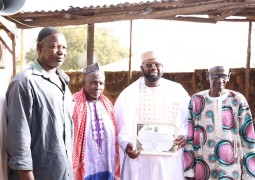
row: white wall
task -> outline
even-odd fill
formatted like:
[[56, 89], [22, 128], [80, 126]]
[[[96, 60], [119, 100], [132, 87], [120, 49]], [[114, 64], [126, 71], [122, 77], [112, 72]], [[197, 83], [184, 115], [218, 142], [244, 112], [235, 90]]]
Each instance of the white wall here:
[[[5, 94], [8, 87], [9, 83], [11, 79], [12, 73], [12, 56], [7, 49], [6, 58], [6, 68], [4, 69], [0, 69], [0, 96], [6, 97], [5, 96]], [[11, 41], [9, 39], [6, 35], [6, 33], [2, 30], [0, 30], [0, 36], [5, 40], [8, 45], [8, 46], [12, 47], [11, 45]]]

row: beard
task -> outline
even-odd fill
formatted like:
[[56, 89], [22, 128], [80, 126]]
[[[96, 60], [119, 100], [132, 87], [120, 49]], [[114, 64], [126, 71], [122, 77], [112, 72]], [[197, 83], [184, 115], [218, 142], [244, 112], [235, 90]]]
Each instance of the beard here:
[[142, 69], [143, 74], [146, 79], [150, 82], [154, 82], [152, 83], [156, 82], [162, 77], [163, 73], [161, 72], [160, 74], [159, 72], [157, 76], [150, 76], [150, 73], [146, 74], [148, 73], [145, 73], [144, 69]]

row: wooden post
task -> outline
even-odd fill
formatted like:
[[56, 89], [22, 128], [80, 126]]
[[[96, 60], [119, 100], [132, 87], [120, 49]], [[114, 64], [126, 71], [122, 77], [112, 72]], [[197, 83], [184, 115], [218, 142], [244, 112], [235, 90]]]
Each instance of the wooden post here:
[[94, 63], [93, 57], [94, 51], [94, 24], [88, 24], [87, 39], [87, 66], [88, 66]]
[[16, 47], [15, 41], [15, 37], [13, 33], [12, 36], [12, 49], [13, 63], [13, 78], [16, 74], [16, 56], [15, 45]]
[[23, 29], [21, 29], [21, 45], [20, 60], [20, 73], [23, 69], [23, 65], [24, 55], [24, 50], [23, 35]]
[[251, 39], [252, 25], [252, 21], [249, 21], [249, 28], [248, 39], [247, 54], [246, 68], [245, 77], [245, 96], [248, 103], [249, 103], [249, 88], [250, 72], [250, 66], [251, 50]]
[[128, 85], [132, 84], [131, 83], [132, 73], [131, 64], [132, 50], [132, 20], [130, 20], [130, 42], [129, 57], [129, 64], [128, 79]]

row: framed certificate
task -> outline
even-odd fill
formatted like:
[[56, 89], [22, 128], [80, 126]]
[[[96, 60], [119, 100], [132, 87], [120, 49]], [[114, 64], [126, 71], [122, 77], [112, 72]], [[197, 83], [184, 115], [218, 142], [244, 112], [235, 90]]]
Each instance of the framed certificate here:
[[156, 155], [175, 155], [176, 153], [176, 146], [173, 146], [174, 142], [174, 139], [177, 138], [178, 131], [177, 127], [173, 124], [155, 123], [142, 123], [138, 122], [136, 127], [135, 134], [135, 145], [134, 145], [137, 150], [141, 150], [141, 154]]

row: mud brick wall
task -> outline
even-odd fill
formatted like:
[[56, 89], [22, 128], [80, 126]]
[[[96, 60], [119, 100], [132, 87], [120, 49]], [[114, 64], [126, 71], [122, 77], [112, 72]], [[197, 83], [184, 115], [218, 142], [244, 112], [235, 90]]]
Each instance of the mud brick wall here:
[[[195, 72], [175, 73], [164, 73], [163, 76], [164, 78], [180, 83], [186, 89], [190, 96], [194, 94], [203, 90], [209, 89], [209, 83], [206, 79], [206, 69], [202, 70], [195, 70]], [[128, 83], [128, 72], [123, 71], [119, 72], [105, 72], [106, 77], [104, 95], [106, 95], [112, 102], [114, 104], [119, 94], [128, 86], [127, 81]], [[239, 68], [237, 69], [231, 69], [231, 76], [226, 88], [237, 91], [244, 94], [245, 82], [245, 68]], [[67, 72], [71, 80], [69, 84], [69, 87], [72, 93], [79, 91], [82, 87], [82, 83], [83, 77], [82, 72]], [[252, 113], [255, 114], [255, 69], [251, 69], [250, 72], [249, 103]], [[131, 82], [135, 81], [142, 76], [142, 72], [137, 71], [132, 72], [132, 77]]]

